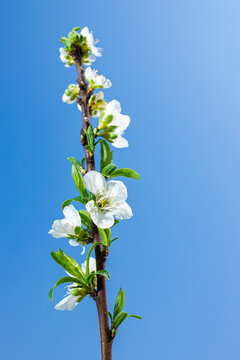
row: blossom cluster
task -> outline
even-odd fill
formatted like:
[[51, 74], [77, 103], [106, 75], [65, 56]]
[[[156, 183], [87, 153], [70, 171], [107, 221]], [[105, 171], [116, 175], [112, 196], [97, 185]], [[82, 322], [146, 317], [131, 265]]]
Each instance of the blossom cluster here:
[[[121, 148], [128, 147], [128, 141], [123, 136], [125, 131], [129, 125], [130, 121], [129, 116], [121, 114], [121, 108], [120, 104], [117, 100], [113, 100], [108, 103], [103, 99], [104, 96], [102, 92], [92, 95], [89, 102], [91, 117], [100, 119], [97, 127], [98, 131], [98, 136], [104, 138], [117, 148]], [[67, 46], [60, 48], [60, 58], [65, 64], [68, 67], [74, 64], [74, 58], [72, 46], [79, 46], [83, 54], [82, 60], [82, 64], [89, 65], [94, 62], [98, 56], [101, 56], [102, 49], [98, 48], [95, 46], [98, 41], [94, 39], [92, 32], [85, 26], [79, 33], [75, 29], [69, 34], [68, 38], [62, 38], [63, 43]], [[93, 69], [88, 65], [85, 70], [85, 77], [88, 82], [88, 91], [91, 93], [98, 89], [106, 89], [112, 87], [112, 82], [103, 75], [99, 75], [97, 70]], [[70, 84], [62, 97], [63, 102], [70, 104], [74, 103], [79, 96], [80, 92], [79, 86], [76, 84]], [[78, 103], [78, 109], [81, 110], [81, 107]]]

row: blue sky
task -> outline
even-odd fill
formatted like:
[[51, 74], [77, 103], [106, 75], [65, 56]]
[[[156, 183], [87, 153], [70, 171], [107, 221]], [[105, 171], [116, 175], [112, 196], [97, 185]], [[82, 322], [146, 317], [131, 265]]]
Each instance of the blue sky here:
[[[47, 296], [48, 290], [64, 272], [51, 259], [50, 252], [60, 247], [80, 261], [84, 260], [76, 249], [70, 249], [65, 239], [54, 239], [47, 233], [54, 219], [62, 218], [61, 205], [63, 200], [77, 195], [67, 156], [81, 158], [83, 154], [79, 140], [81, 117], [75, 106], [62, 104], [61, 97], [67, 85], [76, 81], [76, 70], [65, 68], [59, 59], [59, 38], [76, 26], [88, 26], [100, 40], [105, 54], [93, 65], [112, 80], [113, 86], [104, 93], [108, 100], [116, 99], [121, 102], [123, 113], [131, 116], [131, 123], [126, 135], [130, 144], [130, 148], [114, 151], [114, 162], [121, 167], [132, 167], [141, 174], [141, 181], [125, 180], [134, 216], [131, 221], [122, 221], [115, 233], [121, 238], [113, 244], [107, 267], [112, 276], [108, 286], [109, 309], [113, 307], [115, 297], [121, 285], [126, 291], [125, 311], [143, 315], [143, 320], [128, 319], [120, 329], [113, 348], [114, 359], [211, 360], [238, 360], [240, 356], [240, 291], [239, 284], [240, 232], [239, 227], [240, 199], [240, 169], [239, 164], [240, 142], [240, 26], [239, 22], [240, 4], [234, 0], [172, 1], [72, 1], [14, 1], [1, 3], [1, 132], [1, 244], [0, 258], [2, 271], [0, 350], [3, 360], [42, 360], [74, 358], [94, 360], [98, 359], [100, 349], [96, 308], [93, 300], [87, 299], [72, 313], [55, 311]], [[60, 288], [55, 291], [55, 303], [62, 298], [65, 289]]]

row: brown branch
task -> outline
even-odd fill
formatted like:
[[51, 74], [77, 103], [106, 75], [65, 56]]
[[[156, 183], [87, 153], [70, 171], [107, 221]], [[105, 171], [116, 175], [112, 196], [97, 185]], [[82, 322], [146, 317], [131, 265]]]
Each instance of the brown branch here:
[[[91, 94], [88, 90], [88, 86], [84, 74], [84, 68], [82, 64], [82, 55], [79, 48], [76, 51], [74, 58], [78, 74], [77, 82], [78, 82], [80, 89], [80, 98], [78, 101], [82, 110], [82, 122], [81, 141], [85, 151], [87, 167], [87, 171], [95, 170], [94, 152], [90, 154], [89, 153], [86, 148], [87, 140], [85, 133], [90, 125], [90, 118], [89, 101]], [[101, 348], [102, 360], [112, 360], [112, 348], [113, 338], [109, 326], [107, 310], [106, 279], [103, 276], [97, 275], [97, 294], [93, 297], [96, 303], [97, 307], [99, 322], [101, 342]], [[103, 250], [103, 245], [95, 246], [96, 266], [97, 270], [105, 270], [105, 266], [107, 257]], [[93, 243], [97, 242], [101, 242], [101, 236], [96, 225], [93, 222]]]

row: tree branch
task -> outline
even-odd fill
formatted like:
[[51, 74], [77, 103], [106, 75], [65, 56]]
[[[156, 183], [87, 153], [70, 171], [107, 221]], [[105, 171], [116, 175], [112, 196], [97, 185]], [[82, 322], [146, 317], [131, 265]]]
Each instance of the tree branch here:
[[[76, 49], [74, 59], [78, 74], [77, 82], [78, 82], [80, 89], [80, 98], [78, 102], [82, 110], [82, 119], [81, 142], [84, 147], [87, 166], [87, 171], [95, 170], [94, 152], [90, 154], [89, 153], [86, 148], [87, 140], [85, 133], [90, 125], [90, 119], [89, 100], [92, 92], [88, 92], [88, 85], [85, 78], [84, 72], [84, 68], [82, 64], [82, 56], [80, 49]], [[113, 338], [109, 326], [107, 310], [106, 279], [103, 276], [97, 275], [97, 293], [94, 297], [97, 307], [99, 322], [101, 342], [101, 348], [102, 360], [112, 360], [112, 346]], [[105, 270], [105, 266], [107, 257], [103, 250], [103, 245], [95, 246], [96, 266], [98, 270]], [[93, 222], [93, 243], [97, 242], [101, 242], [101, 236], [96, 225]]]

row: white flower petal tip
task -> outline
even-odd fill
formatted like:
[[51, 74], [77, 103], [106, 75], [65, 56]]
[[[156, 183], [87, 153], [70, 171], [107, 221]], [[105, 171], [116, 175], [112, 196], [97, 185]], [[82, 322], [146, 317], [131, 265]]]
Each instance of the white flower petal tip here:
[[132, 211], [130, 207], [126, 202], [127, 196], [127, 189], [123, 182], [119, 181], [109, 181], [107, 184], [103, 175], [95, 171], [90, 171], [84, 176], [83, 180], [86, 187], [89, 191], [95, 195], [94, 200], [89, 201], [86, 205], [86, 209], [89, 213], [92, 220], [98, 227], [104, 229], [112, 227], [114, 223], [114, 216], [120, 219], [129, 219], [132, 215]]
[[74, 310], [74, 309], [77, 305], [77, 299], [79, 298], [74, 296], [70, 294], [63, 299], [57, 304], [56, 304], [54, 308], [57, 310], [64, 311], [70, 311]]
[[80, 216], [78, 212], [73, 205], [68, 205], [70, 206], [66, 206], [63, 210], [64, 218], [60, 220], [55, 220], [52, 226], [52, 229], [48, 232], [55, 238], [67, 237], [70, 235], [75, 235], [75, 227], [79, 226], [80, 228], [81, 226], [81, 220]]

